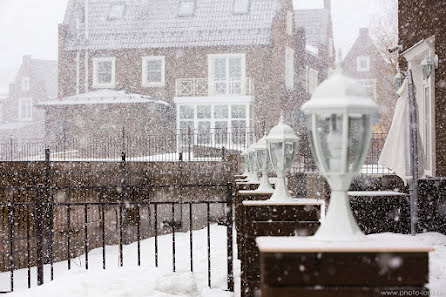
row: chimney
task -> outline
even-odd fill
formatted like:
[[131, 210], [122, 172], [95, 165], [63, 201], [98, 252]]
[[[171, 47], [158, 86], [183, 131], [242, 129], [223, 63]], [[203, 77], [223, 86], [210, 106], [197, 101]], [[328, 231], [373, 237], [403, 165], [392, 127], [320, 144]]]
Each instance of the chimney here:
[[369, 29], [367, 28], [360, 28], [359, 32], [360, 36], [365, 36], [369, 35]]
[[331, 0], [324, 0], [324, 8], [330, 11], [331, 11]]

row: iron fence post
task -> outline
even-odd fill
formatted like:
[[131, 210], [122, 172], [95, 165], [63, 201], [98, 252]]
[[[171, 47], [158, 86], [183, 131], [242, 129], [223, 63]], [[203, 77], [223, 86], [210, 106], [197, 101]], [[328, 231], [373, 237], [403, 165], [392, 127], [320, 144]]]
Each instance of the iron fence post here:
[[44, 284], [44, 269], [43, 264], [44, 266], [43, 243], [43, 216], [44, 200], [43, 198], [44, 194], [43, 185], [39, 183], [38, 188], [36, 207], [36, 237], [37, 241], [36, 245], [37, 253], [37, 285], [39, 286]]
[[227, 247], [227, 281], [228, 291], [234, 292], [234, 283], [233, 260], [233, 202], [232, 183], [228, 182], [227, 185], [227, 236], [228, 240]]

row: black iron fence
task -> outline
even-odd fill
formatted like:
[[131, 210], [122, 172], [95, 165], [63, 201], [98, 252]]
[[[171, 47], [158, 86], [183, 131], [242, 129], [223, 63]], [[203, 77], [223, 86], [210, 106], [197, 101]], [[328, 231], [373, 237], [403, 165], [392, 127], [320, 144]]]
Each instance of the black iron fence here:
[[[167, 252], [159, 247], [158, 236], [171, 233], [172, 270], [176, 272], [176, 232], [189, 232], [190, 270], [194, 272], [194, 244], [207, 245], [207, 272], [208, 286], [212, 287], [211, 244], [211, 223], [217, 223], [226, 226], [227, 289], [233, 291], [234, 286], [233, 273], [233, 240], [232, 185], [228, 184], [195, 184], [181, 185], [182, 189], [192, 191], [209, 191], [213, 198], [208, 200], [196, 200], [182, 201], [173, 197], [159, 201], [152, 197], [153, 191], [160, 188], [170, 188], [177, 187], [171, 185], [114, 187], [100, 186], [57, 187], [44, 185], [0, 188], [1, 233], [0, 260], [0, 271], [9, 271], [9, 287], [0, 288], [1, 292], [12, 292], [18, 281], [27, 281], [27, 286], [31, 288], [33, 279], [37, 278], [37, 285], [44, 284], [44, 269], [50, 269], [46, 273], [53, 281], [54, 273], [54, 262], [66, 261], [67, 269], [71, 269], [73, 258], [83, 256], [85, 269], [91, 267], [89, 260], [89, 250], [102, 248], [102, 269], [107, 268], [106, 246], [117, 245], [119, 266], [123, 266], [127, 262], [123, 247], [133, 242], [137, 244], [137, 265], [141, 265], [141, 255], [145, 252], [140, 245], [143, 239], [154, 238], [154, 253], [152, 261], [158, 267], [160, 254]], [[204, 229], [206, 230], [206, 242], [196, 243], [192, 234], [193, 230]], [[19, 269], [27, 269], [27, 280], [14, 279], [15, 272]]]
[[[220, 161], [229, 153], [239, 154], [244, 151], [262, 136], [249, 129], [228, 130], [220, 129], [215, 129], [207, 131], [187, 129], [168, 135], [149, 135], [144, 138], [134, 138], [123, 135], [119, 137], [105, 137], [73, 139], [62, 142], [41, 140], [8, 140], [0, 141], [0, 161], [41, 161], [45, 160], [58, 161], [95, 161], [112, 162], [125, 160], [135, 162], [174, 162], [178, 161], [193, 162]], [[365, 174], [392, 174], [389, 170], [378, 165], [378, 161], [388, 133], [373, 133], [368, 154], [361, 172]], [[301, 135], [300, 148], [291, 173], [301, 173], [316, 172], [317, 168], [310, 151], [307, 138]]]
[[0, 141], [0, 161], [40, 161], [45, 160], [45, 150], [49, 149], [51, 153], [51, 160], [60, 161], [120, 161], [124, 152], [128, 161], [180, 161], [206, 161], [220, 158], [223, 150], [231, 152], [241, 152], [245, 150], [260, 137], [251, 129], [211, 129], [203, 130], [183, 129], [176, 132], [153, 135], [148, 135], [144, 137], [135, 137], [124, 134], [117, 136], [82, 136], [74, 138], [52, 139], [37, 139], [33, 140], [23, 139], [4, 139]]

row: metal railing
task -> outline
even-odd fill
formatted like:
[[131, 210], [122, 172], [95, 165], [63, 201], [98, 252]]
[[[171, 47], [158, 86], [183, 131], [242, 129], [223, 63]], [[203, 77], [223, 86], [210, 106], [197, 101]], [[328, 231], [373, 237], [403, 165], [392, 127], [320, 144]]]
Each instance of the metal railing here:
[[[193, 230], [206, 229], [206, 239], [207, 251], [207, 274], [208, 286], [212, 287], [211, 244], [211, 223], [218, 222], [227, 228], [226, 262], [227, 268], [227, 290], [234, 291], [233, 266], [233, 241], [232, 184], [194, 184], [180, 186], [185, 190], [196, 191], [214, 189], [222, 194], [218, 199], [212, 200], [184, 201], [154, 200], [151, 196], [153, 190], [164, 186], [134, 186], [120, 187], [122, 191], [117, 191], [116, 187], [102, 186], [63, 186], [42, 185], [22, 187], [0, 187], [0, 226], [1, 238], [0, 263], [0, 271], [9, 271], [10, 277], [9, 288], [0, 288], [2, 293], [13, 292], [17, 282], [26, 282], [27, 287], [31, 288], [33, 280], [37, 278], [37, 285], [41, 285], [45, 282], [44, 275], [49, 275], [49, 281], [54, 279], [54, 262], [66, 261], [67, 269], [71, 270], [74, 257], [83, 257], [85, 270], [90, 268], [89, 251], [98, 248], [102, 249], [102, 269], [107, 267], [106, 247], [114, 245], [118, 248], [118, 264], [123, 267], [126, 257], [123, 246], [135, 242], [137, 246], [136, 260], [139, 267], [143, 258], [147, 261], [148, 257], [141, 257], [146, 252], [141, 246], [141, 240], [148, 238], [154, 238], [154, 246], [153, 265], [158, 268], [160, 255], [166, 252], [159, 245], [159, 235], [171, 234], [171, 266], [174, 273], [177, 269], [177, 252], [175, 248], [179, 239], [175, 237], [177, 232], [188, 232], [190, 271], [194, 271], [194, 259], [201, 255], [194, 255], [194, 245], [199, 244], [194, 241]], [[27, 269], [27, 279], [14, 278], [17, 269]], [[64, 201], [58, 201], [57, 193], [63, 191], [66, 195]], [[49, 268], [49, 273], [44, 272]]]
[[205, 131], [188, 129], [175, 131], [168, 133], [143, 137], [133, 137], [126, 135], [118, 137], [87, 137], [58, 140], [34, 140], [29, 142], [12, 140], [0, 141], [0, 161], [45, 161], [45, 151], [50, 150], [50, 160], [55, 161], [93, 161], [112, 162], [121, 161], [124, 156], [126, 161], [139, 162], [174, 162], [178, 161], [193, 162], [219, 161], [223, 159], [227, 152], [239, 153], [247, 149], [258, 137], [251, 128], [235, 129], [210, 129]]
[[246, 78], [226, 80], [210, 80], [206, 78], [183, 78], [176, 80], [176, 96], [179, 97], [211, 96], [249, 96], [253, 95], [254, 87], [253, 82], [250, 78]]

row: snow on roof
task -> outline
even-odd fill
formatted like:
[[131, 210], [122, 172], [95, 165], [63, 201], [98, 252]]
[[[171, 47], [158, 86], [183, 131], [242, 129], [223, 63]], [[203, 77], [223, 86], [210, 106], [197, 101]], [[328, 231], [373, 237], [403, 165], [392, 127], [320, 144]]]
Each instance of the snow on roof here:
[[328, 33], [330, 17], [330, 12], [326, 9], [296, 9], [295, 12], [295, 19], [296, 27], [299, 28], [301, 27], [305, 29], [306, 39], [307, 45], [317, 48], [328, 43]]
[[66, 50], [89, 49], [105, 49], [110, 50], [128, 48], [155, 48], [205, 46], [263, 45], [271, 43], [272, 23], [274, 17], [281, 7], [281, 0], [251, 0], [248, 12], [243, 14], [234, 13], [234, 0], [196, 0], [194, 14], [186, 17], [180, 15], [180, 0], [124, 0], [118, 2], [126, 5], [122, 18], [112, 20], [108, 18], [113, 1], [90, 0], [88, 10], [88, 41], [79, 41], [76, 37], [76, 20], [81, 20], [79, 36], [84, 36], [85, 26], [82, 20], [84, 11], [84, 1], [76, 0], [70, 0], [65, 16], [64, 24], [68, 26], [68, 35], [66, 41]]
[[58, 106], [81, 105], [88, 105], [111, 104], [145, 104], [150, 103], [161, 104], [166, 106], [170, 106], [170, 104], [162, 100], [155, 100], [151, 97], [137, 94], [129, 94], [124, 91], [108, 90], [102, 90], [98, 91], [90, 92], [72, 96], [66, 97], [59, 99], [40, 103], [39, 106]]

